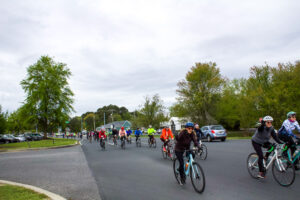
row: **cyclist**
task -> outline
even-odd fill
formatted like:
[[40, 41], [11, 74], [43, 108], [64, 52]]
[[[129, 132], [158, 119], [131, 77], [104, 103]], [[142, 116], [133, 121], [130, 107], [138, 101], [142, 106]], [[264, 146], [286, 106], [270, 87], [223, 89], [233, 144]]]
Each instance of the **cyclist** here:
[[119, 136], [121, 141], [125, 140], [127, 138], [127, 134], [126, 131], [123, 126], [122, 126], [119, 132]]
[[132, 131], [129, 127], [126, 132], [127, 132], [127, 140], [128, 142], [131, 137]]
[[153, 128], [152, 127], [150, 124], [149, 127], [147, 131], [150, 143], [151, 142], [152, 143], [153, 142], [154, 134], [155, 132], [156, 134], [156, 130]]
[[174, 137], [172, 132], [171, 129], [170, 130], [168, 126], [165, 126], [165, 128], [163, 128], [162, 133], [160, 137], [161, 141], [164, 143], [163, 146], [163, 151], [166, 151], [166, 147], [168, 144], [170, 140], [169, 141], [170, 136], [173, 141], [174, 139]]
[[[293, 139], [293, 138], [297, 139], [297, 143], [300, 143], [300, 138], [297, 137], [293, 132], [293, 130], [297, 129], [300, 134], [300, 128], [299, 124], [296, 120], [296, 112], [290, 111], [292, 112], [287, 113], [287, 119], [283, 122], [282, 127], [278, 130], [279, 139], [285, 142], [286, 143], [288, 148], [291, 149], [291, 155], [293, 155], [297, 148], [296, 149], [296, 145]], [[295, 162], [295, 169], [298, 170], [297, 163], [298, 165], [298, 158]], [[286, 152], [285, 153], [286, 155]]]
[[202, 139], [203, 133], [200, 128], [198, 124], [195, 124], [195, 126], [194, 130], [196, 134], [198, 143], [200, 143], [198, 142]]
[[113, 140], [117, 140], [118, 134], [118, 130], [114, 128], [113, 127], [112, 132]]
[[[265, 178], [265, 171], [266, 171], [263, 165], [263, 160], [264, 158], [266, 162], [268, 158], [268, 157], [273, 150], [274, 148], [274, 144], [271, 144], [269, 141], [271, 137], [272, 135], [272, 137], [277, 143], [282, 144], [282, 142], [278, 139], [275, 131], [272, 125], [273, 119], [271, 116], [266, 116], [261, 120], [261, 124], [257, 129], [255, 133], [252, 138], [252, 144], [258, 156], [259, 173], [257, 177], [258, 178]], [[268, 152], [266, 153], [265, 157], [263, 156], [262, 147], [268, 149]]]
[[[176, 136], [176, 140], [177, 142], [175, 146], [175, 153], [178, 160], [180, 164], [179, 169], [179, 171], [182, 185], [183, 184], [185, 184], [186, 174], [185, 176], [184, 169], [184, 162], [183, 155], [185, 151], [185, 150], [189, 150], [190, 148], [191, 141], [193, 141], [194, 145], [198, 147], [199, 147], [199, 144], [197, 140], [196, 134], [194, 131], [194, 124], [191, 122], [187, 122], [184, 129]], [[188, 152], [187, 154], [187, 158], [189, 156]]]
[[142, 132], [138, 127], [136, 131], [135, 129], [135, 133], [136, 141], [136, 143], [138, 139], [142, 134]]
[[102, 128], [98, 135], [99, 135], [100, 145], [102, 141], [102, 140], [106, 138], [105, 130], [106, 129]]

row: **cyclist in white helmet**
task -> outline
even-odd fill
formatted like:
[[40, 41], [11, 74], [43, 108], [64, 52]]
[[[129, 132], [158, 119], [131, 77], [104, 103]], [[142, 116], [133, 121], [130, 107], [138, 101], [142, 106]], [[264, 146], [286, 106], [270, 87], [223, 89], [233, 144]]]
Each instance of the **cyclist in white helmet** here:
[[[280, 144], [282, 144], [282, 142], [278, 139], [275, 131], [272, 125], [273, 119], [271, 116], [265, 116], [262, 120], [260, 125], [257, 129], [255, 133], [252, 138], [252, 144], [259, 158], [258, 160], [259, 170], [258, 178], [265, 178], [265, 171], [266, 171], [263, 165], [263, 159], [267, 160], [269, 155], [273, 151], [274, 147], [269, 141], [271, 137], [272, 136], [275, 141]], [[266, 157], [263, 156], [262, 147], [268, 149], [268, 151], [265, 156]]]

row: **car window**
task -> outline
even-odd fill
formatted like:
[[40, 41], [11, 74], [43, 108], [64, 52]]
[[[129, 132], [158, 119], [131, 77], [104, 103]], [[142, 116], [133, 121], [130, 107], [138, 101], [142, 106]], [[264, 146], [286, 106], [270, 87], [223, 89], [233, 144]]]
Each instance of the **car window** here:
[[207, 127], [202, 127], [202, 131], [206, 131], [207, 129]]
[[216, 126], [211, 126], [211, 129], [214, 130], [224, 130], [224, 128], [220, 125], [214, 125]]

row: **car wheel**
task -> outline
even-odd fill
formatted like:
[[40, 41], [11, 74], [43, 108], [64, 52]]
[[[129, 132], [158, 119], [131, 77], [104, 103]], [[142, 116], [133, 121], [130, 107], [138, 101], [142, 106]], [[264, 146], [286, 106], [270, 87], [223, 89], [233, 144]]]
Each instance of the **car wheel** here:
[[210, 135], [209, 134], [207, 138], [208, 142], [212, 142], [212, 139]]

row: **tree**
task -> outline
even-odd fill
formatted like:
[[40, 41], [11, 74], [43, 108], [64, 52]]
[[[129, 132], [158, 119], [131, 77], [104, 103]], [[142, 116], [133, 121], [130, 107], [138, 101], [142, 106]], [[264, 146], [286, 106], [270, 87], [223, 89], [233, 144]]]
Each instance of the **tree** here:
[[160, 98], [158, 94], [156, 94], [151, 98], [147, 96], [146, 98], [145, 96], [145, 101], [142, 107], [139, 112], [136, 113], [138, 114], [136, 117], [134, 121], [135, 126], [142, 126], [147, 127], [150, 125], [151, 125], [155, 128], [159, 128], [160, 127], [160, 123], [168, 120], [168, 118], [164, 113], [164, 109], [163, 102]]
[[68, 79], [71, 75], [70, 69], [63, 63], [56, 62], [51, 58], [47, 56], [42, 56], [36, 63], [28, 67], [27, 72], [27, 77], [23, 80], [21, 82], [22, 87], [27, 95], [25, 102], [26, 107], [37, 122], [39, 126], [44, 133], [44, 138], [48, 137], [47, 136], [47, 132], [52, 130], [58, 126], [63, 126], [66, 120], [68, 120], [68, 114], [74, 110], [72, 106], [73, 100], [74, 95], [70, 88], [68, 83]]
[[202, 124], [206, 124], [213, 121], [213, 114], [215, 110], [215, 106], [219, 98], [221, 93], [221, 89], [225, 81], [221, 76], [219, 68], [217, 68], [215, 63], [210, 62], [208, 63], [196, 63], [186, 75], [185, 80], [180, 81], [178, 84], [179, 89], [176, 90], [179, 96], [177, 99], [177, 103], [171, 109], [172, 114], [177, 113], [190, 118], [195, 122]]
[[72, 132], [80, 132], [81, 130], [81, 117], [73, 117], [70, 121], [69, 125]]
[[90, 131], [94, 130], [94, 119], [95, 115], [92, 113], [88, 114], [84, 119], [85, 124], [85, 128]]
[[0, 134], [4, 134], [6, 130], [7, 126], [6, 116], [5, 113], [2, 112], [2, 107], [0, 104]]

